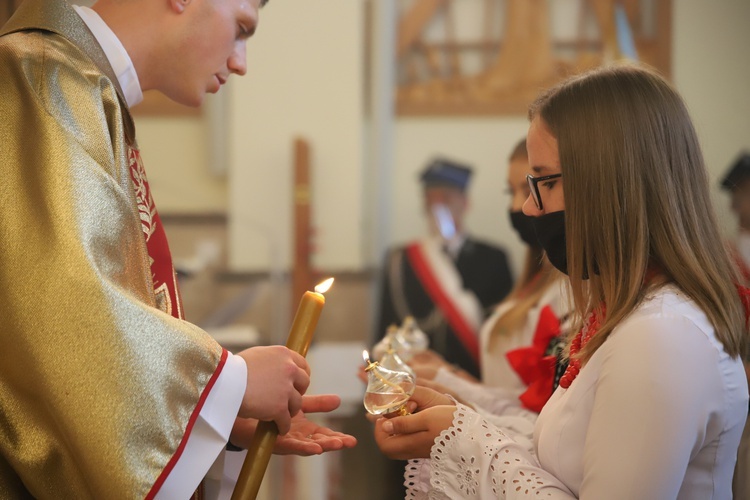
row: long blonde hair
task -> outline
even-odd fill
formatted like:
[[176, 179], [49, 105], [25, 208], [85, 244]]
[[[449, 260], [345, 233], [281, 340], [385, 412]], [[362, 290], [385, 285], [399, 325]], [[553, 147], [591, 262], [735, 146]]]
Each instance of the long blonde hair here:
[[606, 316], [599, 331], [581, 351], [580, 358], [585, 361], [601, 346], [616, 325], [635, 309], [648, 291], [659, 283], [644, 284], [648, 269], [654, 267], [692, 299], [707, 315], [727, 353], [736, 357], [743, 351], [747, 334], [743, 308], [734, 283], [739, 283], [737, 272], [722, 242], [709, 195], [707, 174], [697, 136], [683, 100], [672, 86], [651, 70], [634, 66], [619, 66], [595, 70], [569, 80], [542, 94], [529, 109], [530, 120], [541, 119], [558, 142], [559, 155], [563, 178], [568, 268], [577, 324], [602, 304], [606, 304]]
[[493, 324], [490, 336], [491, 340], [498, 335], [505, 335], [523, 325], [527, 318], [528, 312], [537, 305], [549, 288], [560, 281], [562, 275], [551, 266], [544, 255], [543, 251], [539, 247], [529, 246], [526, 253], [524, 267], [520, 277], [509, 294], [500, 305], [513, 301], [513, 306], [503, 313]]

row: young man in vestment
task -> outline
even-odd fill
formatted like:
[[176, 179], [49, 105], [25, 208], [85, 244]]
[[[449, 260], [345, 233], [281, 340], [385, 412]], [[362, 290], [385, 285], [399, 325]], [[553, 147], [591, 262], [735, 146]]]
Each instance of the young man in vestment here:
[[383, 268], [379, 316], [375, 340], [382, 338], [391, 324], [400, 325], [407, 316], [412, 316], [430, 339], [430, 349], [473, 376], [479, 379], [478, 348], [478, 331], [490, 308], [500, 302], [511, 290], [513, 283], [505, 251], [495, 246], [468, 235], [464, 221], [469, 203], [467, 189], [472, 173], [470, 167], [440, 157], [430, 162], [421, 174], [425, 215], [429, 225], [428, 237], [389, 250]]
[[337, 396], [304, 396], [309, 383], [309, 368], [304, 358], [282, 346], [256, 347], [231, 355], [202, 330], [183, 320], [181, 302], [165, 234], [149, 188], [129, 109], [142, 100], [142, 90], [156, 89], [181, 104], [198, 106], [207, 92], [216, 92], [231, 74], [246, 74], [245, 44], [256, 28], [262, 0], [99, 0], [91, 9], [69, 5], [63, 0], [27, 0], [0, 31], [0, 341], [3, 347], [0, 371], [0, 498], [190, 498], [230, 439], [233, 445], [248, 445], [257, 420], [275, 421], [281, 433], [276, 451], [306, 455], [355, 445], [353, 438], [315, 425], [304, 417], [305, 411], [329, 411], [339, 405]]

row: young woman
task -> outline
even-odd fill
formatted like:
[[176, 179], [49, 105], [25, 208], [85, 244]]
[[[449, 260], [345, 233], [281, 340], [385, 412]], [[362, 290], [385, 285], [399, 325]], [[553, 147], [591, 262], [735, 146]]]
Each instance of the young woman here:
[[[567, 317], [570, 309], [563, 297], [562, 274], [553, 269], [544, 256], [535, 234], [531, 217], [522, 213], [522, 207], [530, 192], [526, 177], [530, 172], [525, 138], [514, 147], [508, 161], [508, 192], [511, 196], [510, 217], [512, 225], [527, 248], [524, 268], [513, 290], [485, 322], [480, 332], [481, 382], [464, 373], [458, 373], [457, 369], [432, 353], [417, 355], [411, 363], [418, 376], [418, 382], [471, 403], [494, 415], [524, 414], [523, 408], [537, 414], [553, 392], [554, 366], [549, 362], [555, 358], [561, 320]], [[530, 415], [532, 423], [536, 416]], [[425, 378], [433, 383], [424, 383]]]
[[611, 67], [576, 77], [543, 94], [531, 108], [528, 141], [531, 195], [523, 210], [534, 218], [540, 241], [553, 265], [567, 273], [580, 330], [569, 342], [570, 364], [557, 389], [540, 414], [535, 430], [536, 458], [464, 405], [449, 405], [445, 397], [422, 389], [416, 394], [417, 414], [377, 422], [375, 436], [382, 451], [391, 456], [427, 459], [412, 462], [407, 471], [410, 499], [428, 495], [433, 498], [729, 499], [737, 448], [747, 413], [748, 387], [740, 356], [746, 342], [746, 291], [735, 285], [738, 278], [718, 232], [708, 191], [707, 176], [696, 134], [682, 99], [670, 85], [651, 71], [634, 67]]

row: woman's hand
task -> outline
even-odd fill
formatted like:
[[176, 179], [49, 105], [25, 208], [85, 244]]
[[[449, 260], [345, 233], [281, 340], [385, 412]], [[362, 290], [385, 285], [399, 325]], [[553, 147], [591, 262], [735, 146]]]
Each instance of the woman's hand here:
[[416, 363], [411, 360], [409, 364], [416, 376], [418, 381], [424, 380], [431, 381], [435, 378], [440, 367], [435, 365], [429, 364]]
[[[418, 385], [406, 405], [406, 408], [409, 413], [415, 413], [434, 406], [445, 405], [454, 405], [454, 401], [450, 397], [428, 387]], [[398, 415], [398, 411], [393, 413], [382, 416], [386, 418], [393, 418]]]
[[418, 385], [406, 407], [415, 414], [403, 416], [388, 415], [377, 419], [375, 423], [375, 439], [382, 452], [387, 456], [394, 459], [423, 458], [428, 457], [435, 438], [451, 425], [455, 408], [453, 400], [449, 397], [431, 389]]
[[420, 458], [429, 458], [431, 449], [440, 433], [451, 426], [456, 407], [452, 405], [439, 405], [430, 407], [412, 415], [394, 417], [390, 419], [382, 418], [376, 422], [374, 434], [376, 442], [382, 453], [389, 458], [402, 460]]
[[[454, 401], [450, 397], [443, 394], [430, 388], [418, 385], [410, 398], [405, 405], [406, 410], [411, 414], [434, 406], [443, 405], [453, 405]], [[398, 416], [399, 412], [392, 413], [379, 416], [368, 414], [366, 416], [371, 422], [375, 423], [381, 418], [389, 419]]]
[[418, 378], [416, 382], [418, 386], [424, 387], [432, 390], [441, 394], [446, 394], [460, 401], [456, 394], [454, 392], [443, 385], [432, 380], [422, 378]]
[[432, 350], [428, 349], [415, 354], [410, 360], [410, 362], [425, 364], [430, 364], [443, 365], [447, 364], [444, 358], [439, 354]]
[[412, 357], [409, 361], [409, 365], [411, 366], [418, 378], [431, 380], [435, 378], [437, 372], [441, 367], [450, 366], [439, 354], [431, 350], [425, 350]]

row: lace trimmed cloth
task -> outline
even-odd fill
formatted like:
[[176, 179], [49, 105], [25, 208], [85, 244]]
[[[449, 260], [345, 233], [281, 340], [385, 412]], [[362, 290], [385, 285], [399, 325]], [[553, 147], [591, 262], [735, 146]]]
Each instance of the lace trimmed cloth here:
[[574, 499], [574, 495], [554, 476], [542, 469], [535, 457], [530, 453], [526, 445], [520, 444], [468, 407], [458, 403], [452, 425], [437, 437], [431, 451], [430, 459], [409, 460], [405, 473], [406, 500], [477, 499]]
[[503, 429], [506, 434], [534, 455], [533, 437], [534, 427], [538, 414], [522, 407], [518, 398], [518, 392], [499, 387], [492, 387], [468, 381], [441, 368], [434, 380], [456, 394], [461, 394], [462, 399], [482, 417], [495, 426]]
[[[676, 287], [668, 285], [648, 295], [633, 313], [613, 330], [605, 343], [592, 355], [568, 389], [557, 388], [536, 421], [534, 436], [536, 458], [503, 426], [498, 428], [465, 406], [457, 406], [450, 428], [437, 437], [428, 460], [410, 462], [406, 475], [409, 499], [570, 498], [621, 500], [641, 499], [726, 500], [732, 498], [731, 486], [738, 446], [747, 415], [748, 384], [741, 360], [726, 353], [705, 313]], [[750, 307], [750, 293], [742, 293], [743, 301]]]

